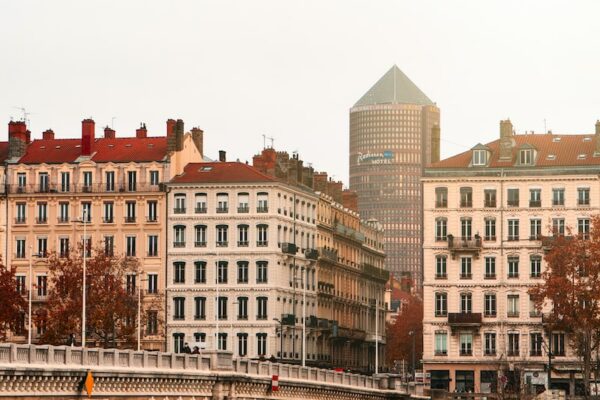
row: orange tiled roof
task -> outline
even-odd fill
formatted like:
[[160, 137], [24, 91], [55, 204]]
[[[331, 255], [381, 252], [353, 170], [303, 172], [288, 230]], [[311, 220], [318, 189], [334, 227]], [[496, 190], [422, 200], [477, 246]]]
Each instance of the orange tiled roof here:
[[9, 142], [0, 142], [0, 162], [4, 162], [8, 157]]
[[[509, 161], [499, 160], [499, 139], [491, 142], [486, 145], [491, 153], [490, 160], [487, 167], [496, 168], [506, 168], [514, 166], [517, 158], [519, 149], [524, 145], [531, 145], [536, 149], [537, 155], [534, 167], [558, 167], [575, 166], [600, 165], [600, 157], [594, 157], [596, 146], [596, 140], [595, 135], [567, 135], [545, 134], [513, 135], [512, 159]], [[466, 168], [470, 167], [472, 156], [472, 149], [429, 165], [428, 169]], [[473, 167], [474, 170], [485, 167]]]
[[252, 166], [238, 162], [207, 162], [205, 163], [191, 163], [185, 166], [183, 173], [173, 178], [171, 183], [239, 183], [262, 182], [275, 182], [275, 179], [261, 172]]

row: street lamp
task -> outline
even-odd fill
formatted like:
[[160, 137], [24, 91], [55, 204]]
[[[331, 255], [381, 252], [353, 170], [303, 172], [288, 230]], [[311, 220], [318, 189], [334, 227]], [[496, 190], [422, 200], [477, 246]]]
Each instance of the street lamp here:
[[87, 214], [87, 209], [83, 207], [82, 214], [82, 219], [74, 220], [74, 222], [83, 223], [83, 269], [82, 292], [82, 336], [81, 334], [82, 339], [81, 343], [82, 347], [85, 347], [86, 341], [86, 272], [87, 250], [86, 246], [87, 242], [86, 226], [88, 221]]
[[280, 362], [283, 362], [283, 319], [274, 318], [272, 319], [280, 324], [280, 331], [279, 329], [280, 337], [280, 352], [279, 356]]
[[137, 327], [138, 325], [137, 334], [137, 351], [141, 351], [141, 290], [142, 282], [147, 280], [142, 279], [143, 274], [143, 270], [141, 273], [140, 271], [140, 279], [138, 285], [138, 300], [137, 321]]
[[408, 335], [412, 337], [412, 367], [413, 381], [415, 378], [415, 373], [416, 369], [415, 362], [415, 342], [416, 336], [415, 332], [411, 330]]
[[33, 258], [43, 256], [40, 254], [33, 254], [33, 247], [34, 246], [30, 245], [29, 274], [29, 286], [28, 291], [29, 289], [28, 298], [28, 345], [31, 345], [32, 341], [32, 296], [33, 274]]

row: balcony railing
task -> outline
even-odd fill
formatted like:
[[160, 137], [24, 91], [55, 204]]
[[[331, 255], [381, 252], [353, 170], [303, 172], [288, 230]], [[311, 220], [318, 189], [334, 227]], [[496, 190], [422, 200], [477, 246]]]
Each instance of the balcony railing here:
[[237, 244], [238, 247], [248, 247], [249, 245], [249, 241], [245, 240], [246, 241], [238, 241]]
[[135, 223], [136, 221], [136, 217], [134, 216], [126, 216], [124, 219], [125, 223]]
[[105, 223], [109, 224], [114, 223], [114, 218], [112, 217], [104, 217], [103, 219], [103, 223]]
[[228, 213], [228, 207], [217, 207], [216, 212], [219, 213]]
[[325, 247], [321, 247], [319, 251], [322, 258], [333, 262], [337, 262], [338, 258], [338, 254], [336, 250]]
[[[8, 193], [13, 194], [19, 194], [54, 193], [58, 194], [69, 193], [108, 193], [115, 192], [114, 187], [112, 189], [105, 183], [94, 183], [89, 185], [81, 184], [71, 184], [67, 187], [63, 187], [61, 183], [50, 183], [45, 185], [34, 184], [24, 185], [20, 186], [16, 184], [12, 185], [6, 185]], [[157, 192], [161, 191], [161, 186], [148, 183], [138, 184], [130, 188], [129, 186], [123, 185], [117, 188], [119, 192]]]
[[202, 214], [207, 213], [207, 209], [206, 206], [196, 206], [195, 209], [195, 213], [200, 214]]
[[177, 241], [173, 242], [173, 247], [176, 248], [181, 248], [185, 247], [186, 243], [185, 241]]
[[482, 320], [482, 313], [448, 313], [448, 323], [452, 329], [466, 329], [470, 328], [473, 329], [477, 329], [481, 326]]
[[268, 245], [268, 241], [263, 241], [259, 240], [258, 242], [257, 240], [257, 247], [267, 247]]
[[268, 211], [268, 207], [266, 206], [260, 206], [258, 207], [257, 208], [257, 213], [267, 213]]
[[530, 200], [529, 203], [529, 207], [541, 207], [541, 200]]
[[45, 217], [37, 217], [36, 220], [36, 224], [47, 224], [47, 218]]
[[206, 247], [207, 243], [206, 241], [195, 241], [194, 243], [195, 247]]
[[465, 240], [456, 238], [452, 235], [450, 233], [447, 237], [448, 247], [454, 260], [457, 254], [462, 253], [468, 253], [472, 254], [477, 258], [478, 258], [482, 248], [482, 242], [481, 238], [477, 233], [474, 237], [474, 239], [469, 239]]
[[247, 205], [241, 205], [243, 206], [238, 206], [237, 211], [239, 213], [249, 213], [249, 206]]
[[319, 254], [318, 250], [310, 248], [305, 250], [305, 257], [308, 259], [313, 260], [317, 260], [319, 256]]
[[15, 224], [26, 224], [26, 218], [24, 217], [19, 217], [15, 218]]
[[290, 243], [285, 242], [281, 244], [281, 246], [282, 252], [286, 254], [296, 254], [298, 250], [298, 246], [294, 245], [296, 244]]
[[60, 216], [57, 218], [57, 222], [60, 223], [70, 223], [70, 220], [68, 216]]
[[173, 213], [176, 214], [185, 214], [186, 210], [186, 208], [184, 207], [176, 207], [173, 209]]

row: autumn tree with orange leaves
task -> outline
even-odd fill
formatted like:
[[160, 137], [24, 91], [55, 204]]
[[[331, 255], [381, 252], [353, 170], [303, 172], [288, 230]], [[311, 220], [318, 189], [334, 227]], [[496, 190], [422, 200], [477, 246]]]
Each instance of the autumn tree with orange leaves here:
[[423, 344], [422, 340], [423, 336], [423, 304], [421, 300], [415, 296], [411, 296], [407, 302], [403, 302], [400, 314], [394, 323], [388, 326], [387, 333], [386, 351], [387, 365], [394, 365], [394, 360], [405, 360], [408, 371], [412, 368], [413, 334], [415, 342], [415, 363], [417, 369], [422, 356], [423, 348]]
[[570, 343], [581, 359], [583, 368], [583, 379], [586, 393], [585, 397], [589, 396], [590, 388], [589, 382], [591, 373], [592, 361], [592, 355], [598, 347], [600, 340], [600, 217], [596, 216], [591, 221], [591, 229], [589, 233], [574, 234], [569, 230], [567, 236], [557, 236], [547, 239], [548, 250], [545, 256], [546, 266], [542, 282], [529, 291], [536, 303], [536, 307], [541, 310], [543, 308], [551, 310], [549, 314], [544, 315], [544, 322], [548, 331], [559, 330], [566, 332]]
[[15, 273], [16, 268], [7, 268], [0, 258], [0, 340], [5, 340], [7, 335], [8, 331], [17, 331], [18, 326], [22, 318], [23, 313], [27, 311], [27, 304], [22, 295], [18, 292], [17, 287]]
[[[126, 277], [131, 274], [139, 277], [142, 272], [137, 258], [109, 255], [97, 248], [86, 261], [86, 297], [86, 331], [87, 341], [97, 343], [103, 347], [114, 347], [133, 348], [137, 343], [137, 320], [138, 298], [137, 287], [127, 286]], [[80, 338], [81, 330], [83, 261], [81, 252], [72, 252], [66, 257], [62, 257], [57, 253], [50, 254], [48, 260], [50, 286], [48, 300], [43, 309], [38, 312], [37, 319], [43, 319], [47, 330], [40, 339], [40, 343], [64, 344], [71, 333]], [[141, 326], [143, 327], [146, 321], [148, 308], [155, 310], [159, 309], [162, 303], [156, 295], [150, 307], [142, 295], [142, 303], [147, 307], [142, 307]], [[142, 284], [138, 278], [136, 285]]]

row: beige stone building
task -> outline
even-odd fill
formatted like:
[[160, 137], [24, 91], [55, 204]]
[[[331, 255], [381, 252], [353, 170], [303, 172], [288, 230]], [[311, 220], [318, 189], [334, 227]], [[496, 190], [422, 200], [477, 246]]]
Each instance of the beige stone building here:
[[500, 139], [484, 145], [478, 144], [471, 150], [431, 165], [427, 168], [423, 179], [424, 201], [424, 369], [431, 373], [432, 388], [481, 392], [495, 391], [498, 382], [514, 386], [522, 385], [532, 390], [547, 385], [548, 345], [554, 357], [552, 361], [552, 387], [563, 389], [572, 394], [578, 391], [580, 377], [576, 356], [568, 345], [569, 338], [565, 332], [546, 332], [541, 315], [533, 308], [528, 293], [529, 288], [539, 283], [545, 266], [542, 237], [566, 233], [568, 228], [583, 235], [590, 230], [590, 217], [600, 211], [600, 123], [596, 124], [595, 134], [579, 135], [537, 134], [515, 135], [510, 121], [502, 121], [500, 125]]
[[[7, 219], [5, 230], [7, 237], [4, 254], [6, 263], [17, 268], [17, 287], [25, 295], [32, 279], [34, 307], [45, 301], [49, 289], [45, 256], [50, 252], [66, 253], [85, 241], [108, 252], [136, 257], [140, 260], [144, 273], [143, 288], [150, 297], [164, 294], [165, 281], [164, 268], [166, 257], [165, 238], [166, 216], [166, 204], [163, 184], [181, 171], [188, 162], [202, 160], [202, 131], [194, 128], [191, 133], [184, 133], [183, 121], [168, 120], [166, 136], [150, 137], [144, 124], [137, 130], [135, 137], [117, 137], [114, 130], [106, 127], [103, 138], [97, 138], [94, 120], [87, 119], [82, 122], [81, 139], [57, 139], [51, 130], [44, 131], [42, 139], [31, 140], [24, 123], [9, 123], [9, 146], [7, 156], [6, 178], [8, 205], [2, 209]], [[153, 314], [144, 330], [143, 347], [151, 349], [164, 349], [164, 331], [159, 322], [165, 320], [164, 310]], [[26, 322], [24, 317], [22, 326], [12, 339], [16, 341], [26, 340]], [[129, 276], [127, 284], [131, 291], [136, 290], [140, 277]], [[34, 325], [33, 341], [45, 330], [41, 323]], [[33, 276], [28, 276], [30, 259], [33, 264]], [[83, 221], [85, 211], [85, 235]]]

